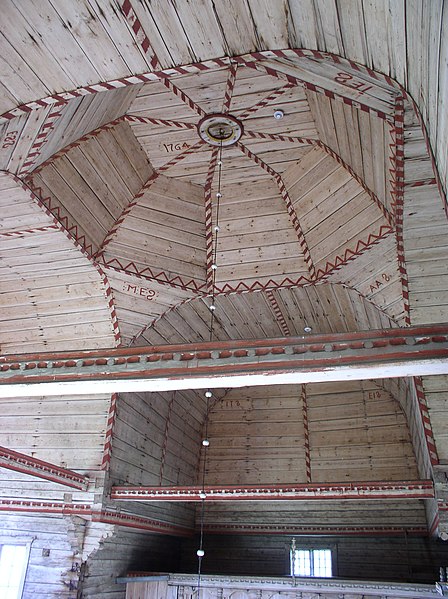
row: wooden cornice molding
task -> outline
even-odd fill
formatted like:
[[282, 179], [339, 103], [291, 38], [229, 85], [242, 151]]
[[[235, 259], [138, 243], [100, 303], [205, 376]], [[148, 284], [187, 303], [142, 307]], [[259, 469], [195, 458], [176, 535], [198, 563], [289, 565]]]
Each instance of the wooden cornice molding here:
[[0, 357], [0, 396], [4, 397], [144, 391], [164, 391], [178, 389], [188, 389], [324, 382], [350, 379], [357, 380], [448, 374], [448, 324], [369, 331], [257, 340], [247, 340], [68, 352], [32, 354]]

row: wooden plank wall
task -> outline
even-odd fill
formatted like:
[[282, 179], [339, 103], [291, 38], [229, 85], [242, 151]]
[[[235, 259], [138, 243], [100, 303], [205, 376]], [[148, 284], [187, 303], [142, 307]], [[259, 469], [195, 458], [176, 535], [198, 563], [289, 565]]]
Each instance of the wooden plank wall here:
[[[373, 501], [332, 501], [331, 508], [328, 501], [313, 500], [309, 502], [289, 502], [285, 501], [259, 502], [216, 503], [207, 505], [204, 518], [205, 534], [239, 532], [249, 534], [256, 532], [279, 533], [286, 531], [306, 535], [324, 534], [331, 530], [336, 535], [343, 531], [343, 534], [361, 534], [376, 531], [386, 534], [416, 527], [420, 532], [426, 529], [426, 518], [425, 507], [422, 500], [410, 500], [371, 502]], [[199, 517], [196, 525], [199, 527]]]
[[23, 594], [23, 598], [32, 597], [59, 597], [67, 599], [76, 599], [79, 575], [80, 559], [76, 555], [76, 550], [72, 545], [69, 539], [70, 519], [66, 517], [47, 515], [8, 515], [2, 514], [0, 521], [0, 543], [31, 543], [29, 561]]
[[[448, 563], [448, 549], [445, 543], [427, 538], [402, 535], [394, 537], [323, 537], [315, 538], [296, 536], [296, 546], [333, 548], [336, 555], [336, 577], [347, 578], [366, 580], [384, 580], [433, 584], [439, 577], [439, 567]], [[238, 575], [286, 576], [289, 572], [289, 549], [292, 536], [280, 535], [221, 535], [206, 534], [204, 541], [205, 556], [202, 565], [203, 573]], [[198, 539], [184, 540], [180, 571], [194, 573], [197, 569], [196, 551]]]
[[[325, 271], [325, 267], [328, 262], [335, 262], [336, 255], [342, 256], [349, 247], [355, 252], [358, 241], [363, 240], [366, 244], [371, 233], [378, 235], [382, 226], [387, 226], [387, 222], [380, 208], [374, 203], [369, 195], [344, 167], [340, 165], [330, 156], [326, 154], [319, 148], [314, 148], [298, 163], [290, 167], [284, 174], [284, 181], [293, 205], [300, 218], [301, 226], [305, 235], [311, 256], [317, 270], [321, 269]], [[327, 218], [321, 219], [324, 213]]]
[[[210, 445], [206, 457], [205, 484], [264, 484], [308, 482], [333, 482], [418, 479], [418, 472], [405, 415], [398, 402], [390, 394], [372, 382], [346, 382], [342, 383], [236, 389], [232, 389], [211, 408], [208, 430]], [[280, 528], [289, 522], [311, 529], [327, 524], [334, 527], [369, 526], [379, 527], [425, 525], [424, 507], [420, 502], [383, 502], [376, 504], [365, 502], [333, 503], [330, 514], [326, 501], [296, 504], [287, 502], [254, 503], [249, 504], [229, 502], [207, 505], [205, 521], [210, 530], [235, 526]]]
[[53, 211], [59, 209], [60, 216], [67, 218], [69, 224], [67, 228], [77, 225], [77, 237], [85, 236], [84, 244], [91, 254], [97, 251], [119, 217], [147, 181], [153, 172], [146, 156], [135, 139], [128, 124], [121, 122], [111, 129], [105, 129], [83, 141], [82, 145], [76, 145], [47, 165], [36, 170], [27, 180], [31, 187], [41, 199], [50, 198]]
[[[322, 482], [418, 479], [418, 473], [405, 415], [398, 402], [386, 391], [367, 380], [332, 384], [286, 385], [271, 387], [257, 387], [229, 390], [224, 398], [216, 402], [211, 409], [208, 428], [211, 445], [207, 452], [206, 471], [206, 484], [265, 484], [307, 482], [305, 461], [306, 451], [310, 451], [311, 481]], [[305, 426], [309, 439], [305, 439]]]
[[368, 381], [347, 383], [339, 385], [318, 384], [306, 386], [311, 454], [312, 477], [316, 482], [358, 480], [393, 480], [418, 478], [414, 454], [405, 416], [398, 402], [388, 393]]
[[[120, 394], [118, 399], [117, 416], [114, 428], [110, 477], [114, 484], [149, 485], [181, 485], [196, 484], [200, 449], [200, 434], [204, 417], [205, 404], [203, 396], [193, 391], [177, 391], [168, 393], [146, 393]], [[188, 527], [192, 527], [194, 508], [190, 506], [162, 503], [120, 503], [123, 509], [128, 508], [130, 512], [137, 513]]]
[[404, 414], [406, 415], [406, 419], [412, 441], [412, 445], [420, 479], [429, 479], [432, 475], [432, 467], [423, 425], [422, 417], [413, 378], [397, 378], [391, 379], [376, 380], [375, 383], [379, 387], [385, 390], [398, 401]]
[[20, 187], [12, 178], [4, 174], [1, 178], [0, 204], [3, 217], [0, 227], [0, 246], [2, 254], [0, 265], [0, 278], [2, 289], [0, 318], [2, 330], [2, 353], [15, 353], [64, 350], [68, 348], [113, 347], [116, 343], [110, 308], [106, 299], [106, 285], [104, 279], [78, 248], [60, 229], [53, 219], [48, 216], [29, 192]]
[[[0, 445], [58, 465], [62, 467], [86, 473], [100, 471], [110, 399], [110, 395], [63, 396], [8, 398], [1, 398], [0, 403]], [[32, 484], [36, 484], [36, 479], [29, 477]]]
[[448, 220], [436, 185], [430, 160], [425, 158], [425, 142], [420, 128], [413, 113], [408, 109], [405, 113], [404, 140], [405, 161], [404, 165], [403, 230], [404, 252], [409, 283], [409, 299], [411, 320], [413, 324], [423, 324], [448, 321], [448, 307], [445, 302], [448, 295]]
[[431, 422], [441, 464], [448, 464], [448, 375], [439, 376], [423, 377], [423, 387], [428, 405]]
[[125, 575], [130, 571], [179, 571], [179, 565], [181, 541], [176, 538], [139, 532], [135, 530], [117, 527], [113, 535], [103, 541], [99, 550], [90, 557], [84, 565], [79, 586], [79, 591], [84, 599], [91, 599], [99, 597], [106, 599], [124, 599], [126, 591], [125, 585], [116, 583], [116, 577]]
[[166, 279], [175, 279], [179, 284], [179, 276], [190, 283], [192, 279], [200, 284], [205, 281], [205, 237], [204, 214], [204, 194], [203, 187], [159, 175], [143, 192], [110, 241], [105, 249], [104, 256], [105, 262], [135, 272], [146, 272], [149, 277], [165, 272]]

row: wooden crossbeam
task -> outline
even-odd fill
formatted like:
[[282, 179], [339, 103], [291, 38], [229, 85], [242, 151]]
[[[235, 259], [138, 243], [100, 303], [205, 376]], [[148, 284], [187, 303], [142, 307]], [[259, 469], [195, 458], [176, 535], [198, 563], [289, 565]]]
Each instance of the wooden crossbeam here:
[[178, 389], [190, 389], [321, 382], [448, 374], [448, 324], [359, 332], [257, 340], [249, 340], [112, 349], [12, 356], [0, 356], [0, 397], [12, 397], [60, 394], [85, 394], [127, 391], [164, 391]]
[[0, 467], [9, 469], [54, 482], [80, 490], [86, 490], [88, 485], [89, 479], [85, 476], [45, 461], [40, 460], [22, 453], [20, 453], [4, 447], [0, 447]]
[[208, 502], [225, 501], [236, 501], [319, 500], [384, 500], [392, 499], [399, 500], [435, 498], [434, 486], [431, 480], [410, 481], [319, 483], [259, 485], [208, 485], [203, 488], [199, 486], [168, 487], [146, 486], [116, 486], [112, 488], [111, 498], [115, 500], [136, 501], [152, 501], [198, 502], [203, 499]]
[[40, 501], [24, 499], [6, 499], [0, 498], [0, 512], [15, 513], [25, 513], [30, 514], [34, 513], [45, 514], [75, 515], [94, 522], [99, 522], [117, 525], [157, 533], [178, 536], [189, 536], [193, 534], [193, 530], [183, 526], [172, 524], [168, 522], [126, 512], [109, 509], [96, 510], [90, 503], [85, 503], [53, 501]]

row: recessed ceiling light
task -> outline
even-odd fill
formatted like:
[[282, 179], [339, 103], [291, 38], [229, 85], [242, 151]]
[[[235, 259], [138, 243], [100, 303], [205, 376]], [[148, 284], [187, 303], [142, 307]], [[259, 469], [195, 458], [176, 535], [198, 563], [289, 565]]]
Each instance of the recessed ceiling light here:
[[308, 333], [312, 332], [312, 327], [309, 326], [305, 326], [304, 328], [304, 332]]
[[277, 120], [279, 120], [283, 118], [284, 116], [284, 111], [280, 109], [278, 109], [274, 111], [274, 118]]

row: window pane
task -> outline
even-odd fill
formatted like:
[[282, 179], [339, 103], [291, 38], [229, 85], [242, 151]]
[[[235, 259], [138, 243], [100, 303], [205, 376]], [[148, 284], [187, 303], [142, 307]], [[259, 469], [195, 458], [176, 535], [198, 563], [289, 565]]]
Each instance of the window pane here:
[[0, 596], [4, 599], [20, 599], [22, 582], [27, 563], [28, 555], [28, 546], [24, 545], [2, 545], [0, 548]]
[[332, 569], [331, 550], [327, 549], [319, 550], [315, 549], [317, 550], [313, 550], [313, 575], [317, 577], [332, 577]]
[[297, 549], [293, 552], [291, 552], [291, 574], [295, 576], [324, 577], [332, 577], [332, 553], [330, 549]]
[[295, 550], [294, 569], [294, 575], [299, 576], [311, 576], [311, 566], [310, 551], [306, 550]]

